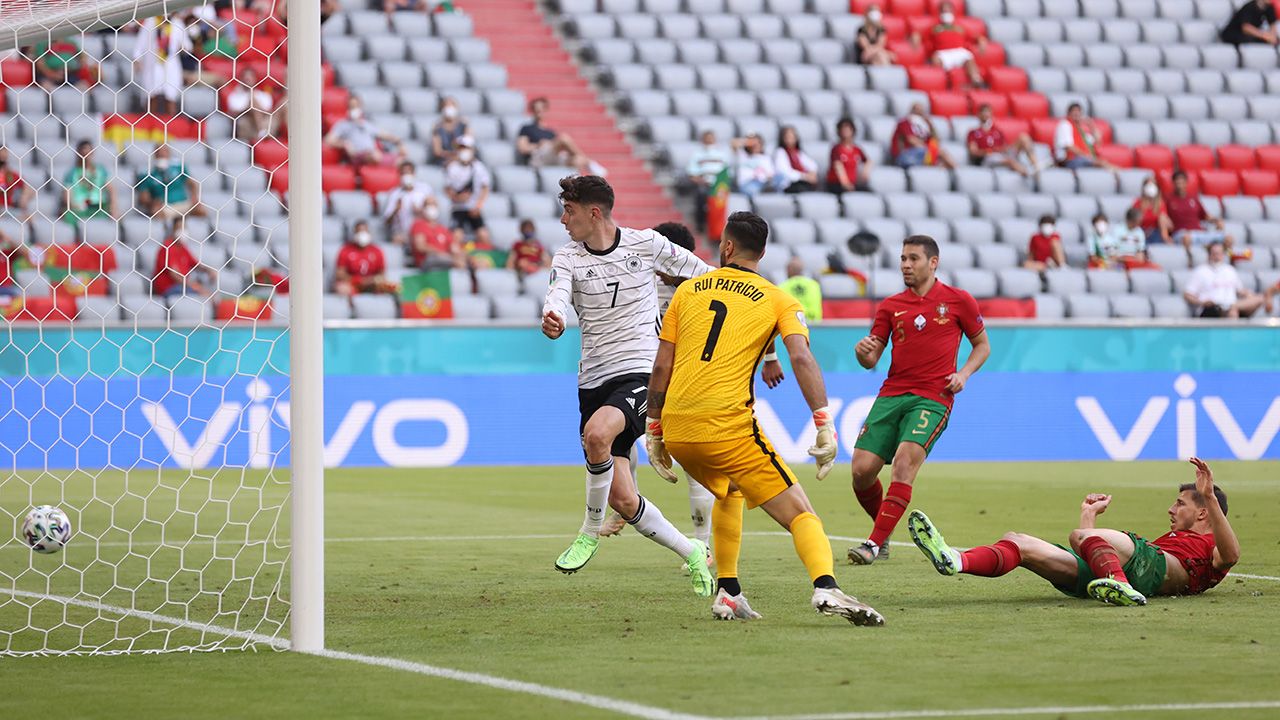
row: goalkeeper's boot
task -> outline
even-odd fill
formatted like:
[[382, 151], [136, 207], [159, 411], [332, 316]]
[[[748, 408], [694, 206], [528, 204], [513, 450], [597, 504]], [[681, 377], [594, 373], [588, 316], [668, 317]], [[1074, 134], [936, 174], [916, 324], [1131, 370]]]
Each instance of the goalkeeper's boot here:
[[556, 569], [566, 574], [572, 574], [582, 569], [592, 558], [598, 549], [599, 541], [598, 537], [594, 537], [580, 532], [571, 546], [560, 555], [555, 564]]
[[1095, 599], [1105, 603], [1123, 606], [1143, 606], [1147, 604], [1147, 598], [1126, 582], [1117, 580], [1111, 577], [1095, 579], [1087, 585], [1088, 594]]
[[908, 528], [913, 541], [931, 562], [939, 574], [950, 576], [956, 575], [961, 569], [961, 560], [959, 552], [947, 545], [942, 535], [925, 514], [919, 510], [912, 510], [908, 518]]
[[715, 584], [709, 568], [710, 562], [710, 553], [705, 543], [696, 539], [690, 539], [694, 549], [685, 557], [685, 566], [689, 573], [692, 585], [696, 594], [701, 597], [711, 597]]
[[607, 516], [602, 525], [599, 535], [603, 537], [620, 535], [626, 524], [625, 520], [618, 512], [612, 512]]
[[746, 620], [761, 619], [761, 615], [750, 607], [744, 594], [730, 595], [723, 589], [719, 589], [711, 608], [713, 617], [722, 620], [733, 620], [737, 619]]
[[852, 564], [857, 565], [869, 565], [874, 562], [881, 551], [877, 545], [868, 540], [858, 545], [850, 548], [848, 552], [848, 557]]
[[884, 618], [873, 608], [859, 601], [854, 597], [845, 593], [838, 588], [815, 588], [812, 600], [812, 606], [820, 614], [843, 617], [852, 623], [859, 626], [884, 626]]

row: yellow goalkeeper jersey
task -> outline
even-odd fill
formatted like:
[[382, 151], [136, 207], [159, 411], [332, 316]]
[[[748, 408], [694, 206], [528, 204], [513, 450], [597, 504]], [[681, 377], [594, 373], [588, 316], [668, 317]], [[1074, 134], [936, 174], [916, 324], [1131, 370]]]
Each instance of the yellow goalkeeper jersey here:
[[756, 273], [732, 264], [680, 284], [663, 319], [660, 339], [675, 345], [674, 367], [662, 414], [664, 438], [673, 442], [709, 442], [753, 436], [754, 372], [774, 336], [809, 335], [805, 316], [799, 302]]

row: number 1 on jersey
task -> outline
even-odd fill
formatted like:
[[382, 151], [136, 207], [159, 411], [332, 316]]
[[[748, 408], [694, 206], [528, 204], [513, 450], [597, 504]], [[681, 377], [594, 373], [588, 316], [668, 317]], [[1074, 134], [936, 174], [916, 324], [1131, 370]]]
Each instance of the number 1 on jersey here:
[[712, 360], [713, 354], [726, 318], [728, 309], [724, 303], [718, 300], [712, 300], [709, 308], [715, 315], [701, 357], [701, 361], [708, 362]]

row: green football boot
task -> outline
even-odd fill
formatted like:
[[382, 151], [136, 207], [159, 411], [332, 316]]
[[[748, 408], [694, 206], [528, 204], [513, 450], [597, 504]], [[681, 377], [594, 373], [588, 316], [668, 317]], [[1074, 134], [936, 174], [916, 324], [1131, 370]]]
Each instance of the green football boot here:
[[1110, 577], [1095, 579], [1088, 584], [1087, 589], [1090, 596], [1104, 603], [1122, 606], [1143, 606], [1147, 604], [1147, 598], [1135, 589], [1127, 582], [1123, 582]]
[[942, 535], [932, 523], [925, 513], [919, 510], [912, 510], [908, 518], [908, 529], [915, 544], [925, 555], [940, 574], [948, 576], [956, 575], [961, 569], [960, 553], [947, 545]]
[[716, 584], [710, 572], [710, 554], [706, 544], [697, 539], [691, 539], [693, 549], [685, 559], [685, 566], [689, 573], [693, 588], [696, 594], [701, 597], [710, 597], [713, 593]]
[[582, 569], [593, 557], [599, 547], [599, 538], [580, 533], [571, 546], [560, 555], [555, 564], [556, 569], [566, 574], [572, 574]]

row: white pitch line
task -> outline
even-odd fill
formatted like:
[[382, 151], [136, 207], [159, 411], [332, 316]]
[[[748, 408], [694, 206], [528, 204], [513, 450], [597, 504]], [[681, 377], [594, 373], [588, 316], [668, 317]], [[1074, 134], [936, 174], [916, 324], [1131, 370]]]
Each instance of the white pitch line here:
[[909, 710], [905, 711], [857, 712], [776, 716], [763, 716], [748, 718], [735, 718], [731, 720], [905, 720], [923, 718], [949, 718], [972, 717], [1086, 714], [1110, 714], [1121, 715], [1132, 712], [1187, 712], [1221, 710], [1271, 709], [1280, 708], [1280, 701], [1242, 701], [1238, 702], [1113, 705], [1042, 707]]
[[[684, 713], [613, 698], [489, 675], [441, 667], [394, 658], [366, 655], [336, 650], [322, 650], [311, 654], [321, 657], [404, 671], [529, 695], [544, 697], [647, 720], [715, 720], [709, 717]], [[289, 649], [289, 642], [281, 638], [183, 619], [71, 597], [0, 588], [0, 593], [28, 599], [49, 600], [67, 605], [143, 619], [153, 622], [265, 644], [277, 649]]]

